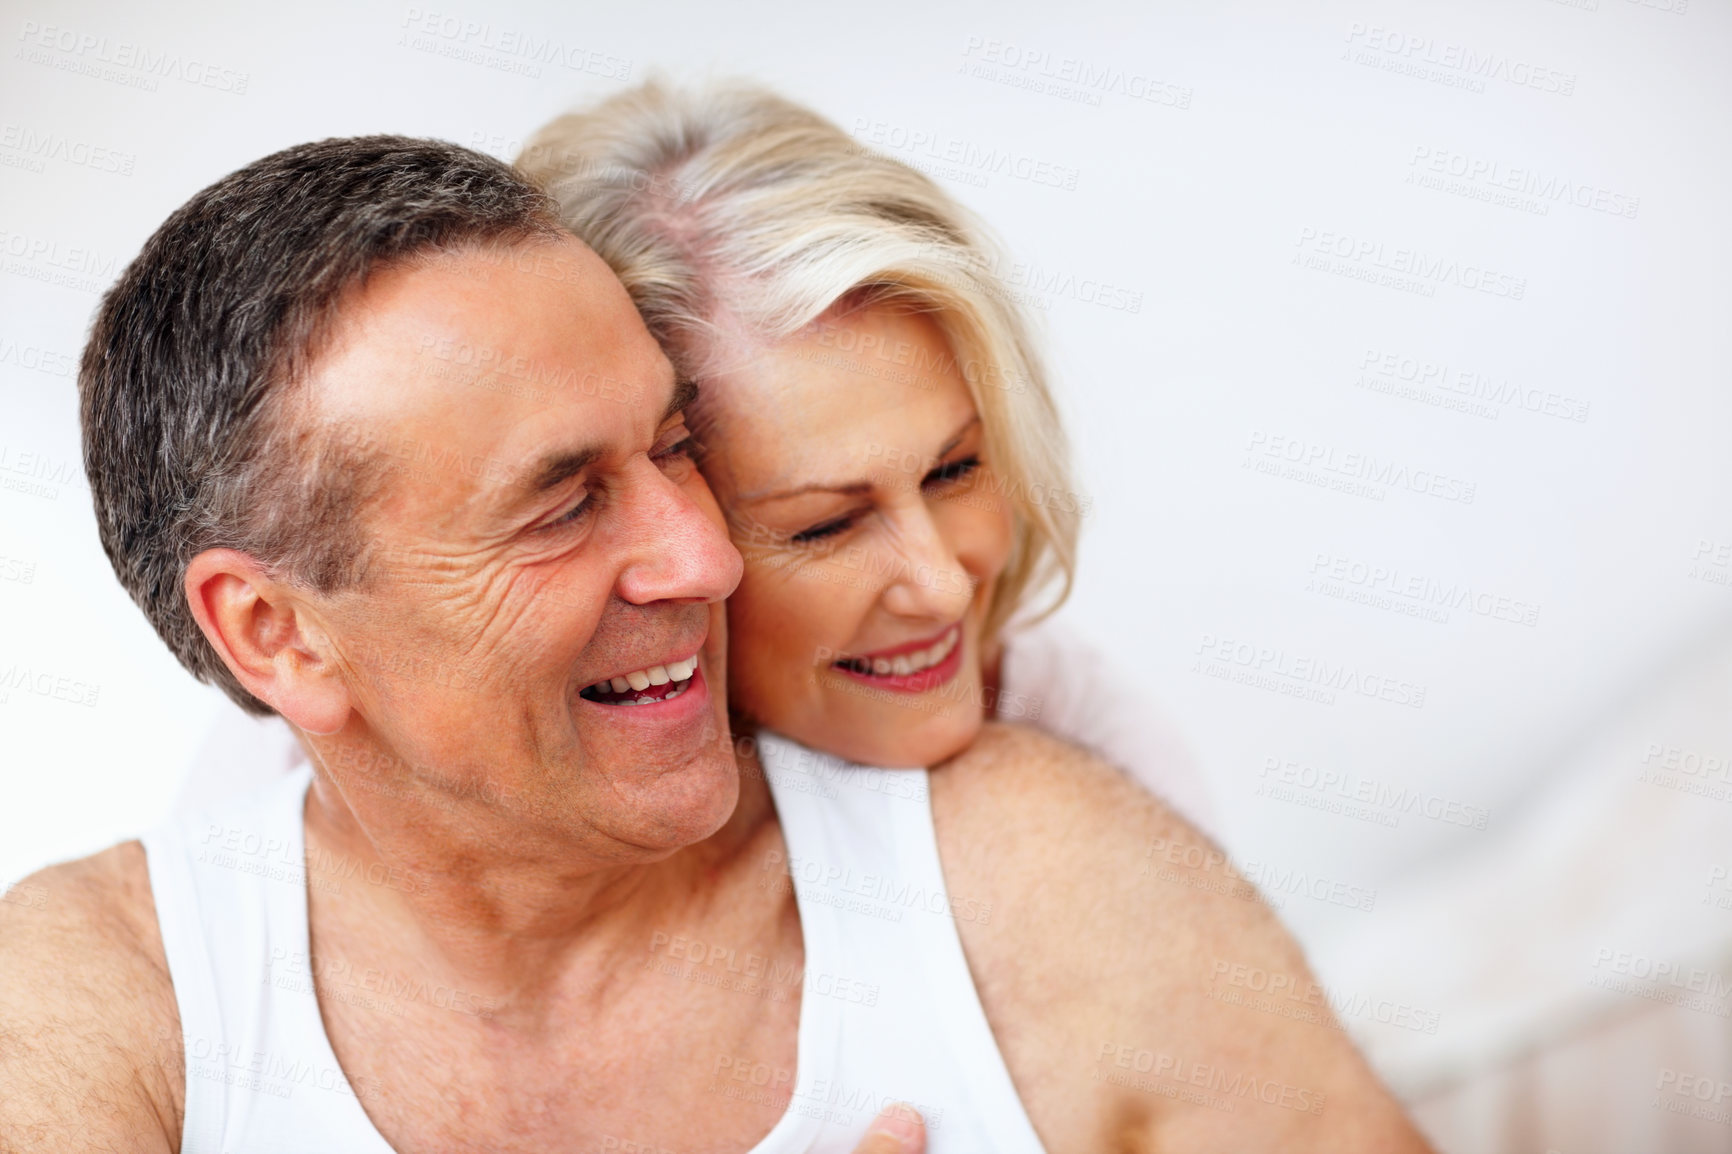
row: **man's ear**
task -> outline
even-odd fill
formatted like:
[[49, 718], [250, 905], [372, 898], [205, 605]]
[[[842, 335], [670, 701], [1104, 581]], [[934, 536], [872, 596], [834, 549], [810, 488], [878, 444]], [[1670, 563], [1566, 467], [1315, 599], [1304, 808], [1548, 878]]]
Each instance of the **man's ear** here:
[[189, 563], [183, 588], [194, 618], [222, 661], [249, 692], [270, 705], [295, 727], [313, 734], [335, 733], [345, 725], [353, 704], [325, 636], [296, 591], [271, 577], [253, 557], [234, 549], [220, 548], [203, 551]]

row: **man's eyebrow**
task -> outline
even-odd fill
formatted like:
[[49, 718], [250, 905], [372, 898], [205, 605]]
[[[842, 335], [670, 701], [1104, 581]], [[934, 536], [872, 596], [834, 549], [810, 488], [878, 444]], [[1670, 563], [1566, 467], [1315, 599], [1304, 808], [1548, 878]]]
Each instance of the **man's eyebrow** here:
[[580, 449], [560, 451], [547, 455], [526, 471], [527, 487], [532, 494], [543, 493], [559, 485], [589, 466], [602, 455], [602, 449], [592, 446]]
[[665, 423], [678, 413], [694, 404], [699, 395], [699, 388], [694, 381], [683, 377], [676, 380], [671, 398], [658, 424]]
[[[816, 492], [853, 496], [870, 491], [872, 484], [868, 481], [812, 483], [791, 489], [767, 492], [748, 492], [735, 498], [735, 504], [742, 504], [785, 499]], [[957, 447], [973, 427], [981, 423], [979, 415], [975, 415], [963, 424], [943, 445], [935, 455], [940, 460]]]

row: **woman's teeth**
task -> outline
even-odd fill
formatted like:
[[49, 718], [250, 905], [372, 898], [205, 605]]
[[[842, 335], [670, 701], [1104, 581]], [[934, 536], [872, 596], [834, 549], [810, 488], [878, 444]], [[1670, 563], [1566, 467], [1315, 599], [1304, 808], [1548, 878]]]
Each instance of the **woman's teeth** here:
[[908, 676], [922, 671], [938, 664], [947, 658], [960, 639], [960, 627], [953, 627], [945, 636], [928, 648], [887, 658], [849, 658], [835, 663], [854, 672], [879, 676]]
[[[636, 694], [632, 699], [609, 702], [616, 704], [638, 704], [667, 700], [684, 692], [698, 665], [698, 659], [695, 655], [683, 661], [653, 666], [595, 683], [582, 691], [581, 695], [592, 700], [601, 700], [603, 695]], [[668, 686], [671, 682], [673, 687], [669, 692], [655, 695], [644, 694], [652, 687]]]

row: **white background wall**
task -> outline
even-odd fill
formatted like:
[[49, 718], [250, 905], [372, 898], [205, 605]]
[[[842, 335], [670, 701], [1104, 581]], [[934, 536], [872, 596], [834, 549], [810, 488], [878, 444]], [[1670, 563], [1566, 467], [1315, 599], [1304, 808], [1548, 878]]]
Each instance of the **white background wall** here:
[[[1047, 331], [1093, 506], [1071, 619], [1122, 660], [1179, 722], [1214, 780], [1237, 854], [1372, 890], [1470, 849], [1543, 797], [1584, 729], [1732, 627], [1732, 296], [1727, 198], [1732, 169], [1732, 5], [1722, 0], [1211, 0], [1207, 3], [931, 4], [431, 2], [236, 6], [3, 0], [0, 35], [0, 675], [51, 672], [91, 706], [0, 684], [0, 878], [101, 847], [158, 819], [221, 700], [182, 673], [119, 589], [99, 549], [79, 464], [73, 367], [98, 296], [170, 210], [215, 178], [271, 150], [311, 138], [381, 131], [435, 135], [507, 156], [549, 116], [650, 74], [758, 78], [930, 170], [994, 224], [1025, 271]], [[1258, 795], [1268, 758], [1414, 790], [1490, 814], [1485, 833], [1409, 812], [1392, 828]], [[1319, 558], [1343, 560], [1538, 610], [1530, 625], [1456, 606], [1437, 621], [1343, 598], [1315, 586]], [[1317, 660], [1347, 666], [1419, 707], [1338, 688], [1328, 703], [1211, 676], [1201, 659], [1212, 638], [1274, 677]], [[1250, 468], [1273, 446], [1346, 470], [1359, 453], [1472, 501], [1382, 483], [1358, 495]], [[1282, 912], [1308, 942], [1360, 929], [1367, 912], [1298, 899]], [[1447, 384], [1490, 391], [1463, 413], [1460, 392], [1376, 376], [1381, 354], [1447, 366]], [[1431, 272], [1402, 287], [1366, 282], [1414, 253]], [[1492, 270], [1496, 293], [1472, 289], [1476, 270]], [[1494, 181], [1530, 182], [1499, 203]]]

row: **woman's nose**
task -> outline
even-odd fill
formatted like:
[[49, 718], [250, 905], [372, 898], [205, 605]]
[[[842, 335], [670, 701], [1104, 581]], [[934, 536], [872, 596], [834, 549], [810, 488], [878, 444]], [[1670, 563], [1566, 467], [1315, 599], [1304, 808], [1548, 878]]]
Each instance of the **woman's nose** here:
[[895, 567], [881, 596], [885, 608], [898, 616], [924, 618], [947, 623], [963, 616], [973, 596], [975, 581], [961, 561], [955, 543], [949, 540], [923, 500], [900, 511], [890, 522], [894, 545], [904, 563]]

